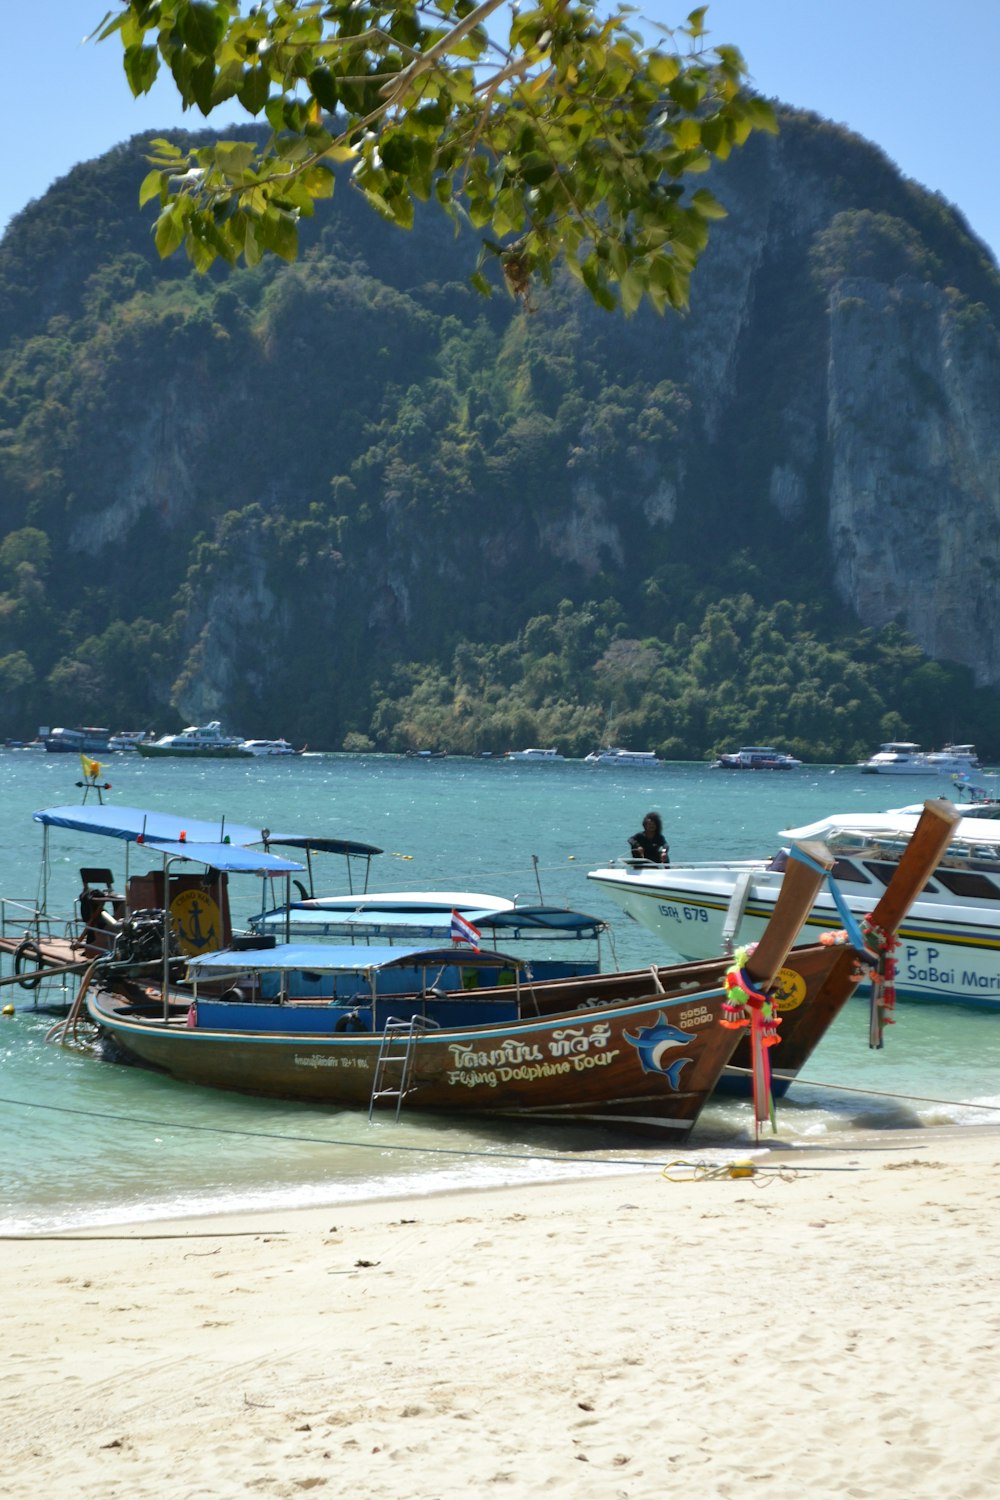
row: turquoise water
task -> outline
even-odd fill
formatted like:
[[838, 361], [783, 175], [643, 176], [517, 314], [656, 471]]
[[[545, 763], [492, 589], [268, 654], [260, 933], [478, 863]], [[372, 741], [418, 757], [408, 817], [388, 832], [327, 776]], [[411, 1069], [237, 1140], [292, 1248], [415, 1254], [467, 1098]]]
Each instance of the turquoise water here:
[[[653, 768], [328, 756], [282, 761], [155, 762], [120, 754], [103, 763], [114, 803], [279, 829], [357, 838], [384, 847], [372, 870], [372, 888], [462, 888], [563, 903], [610, 919], [614, 950], [605, 949], [605, 963], [626, 967], [670, 958], [654, 937], [624, 918], [586, 878], [586, 871], [622, 853], [648, 808], [661, 811], [673, 861], [758, 855], [776, 848], [776, 832], [836, 811], [879, 810], [947, 791], [942, 779], [864, 777], [853, 769], [812, 767], [788, 774], [739, 775], [679, 764]], [[572, 1175], [674, 1158], [675, 1152], [609, 1134], [511, 1124], [455, 1125], [413, 1117], [369, 1123], [365, 1112], [276, 1103], [200, 1089], [45, 1043], [52, 1017], [33, 1009], [31, 995], [12, 986], [0, 992], [16, 1013], [0, 1022], [0, 1221], [9, 1233], [288, 1204], [331, 1204], [353, 1198]], [[867, 1008], [858, 1000], [846, 1008], [779, 1111], [779, 1139], [805, 1148], [844, 1144], [865, 1130], [1000, 1121], [1000, 1016], [958, 1008], [904, 1007], [881, 1053], [867, 1050]], [[0, 751], [0, 789], [6, 822], [0, 856], [0, 895], [35, 900], [43, 830], [30, 816], [36, 808], [79, 802], [79, 764], [73, 757]], [[68, 909], [78, 891], [81, 864], [122, 866], [123, 845], [53, 832], [49, 905]], [[696, 1156], [746, 1146], [753, 1138], [749, 1104], [730, 1099], [709, 1104], [687, 1149]], [[238, 918], [258, 908], [259, 884], [233, 882], [233, 906]], [[331, 861], [329, 888], [342, 889], [341, 865]]]

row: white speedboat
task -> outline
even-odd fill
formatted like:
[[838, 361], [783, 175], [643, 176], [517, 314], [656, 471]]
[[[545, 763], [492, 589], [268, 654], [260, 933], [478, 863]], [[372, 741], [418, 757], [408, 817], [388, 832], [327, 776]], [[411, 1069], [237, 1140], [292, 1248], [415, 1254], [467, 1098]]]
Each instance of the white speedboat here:
[[538, 761], [545, 762], [562, 761], [564, 758], [556, 748], [527, 748], [519, 751], [508, 751], [505, 758], [512, 761]]
[[154, 742], [155, 736], [151, 731], [120, 731], [112, 735], [107, 743], [110, 751], [136, 751], [139, 745]]
[[[904, 998], [1000, 1008], [1000, 820], [979, 817], [972, 806], [956, 826], [948, 850], [899, 929], [897, 988]], [[622, 909], [685, 958], [701, 958], [760, 938], [781, 887], [786, 850], [782, 847], [773, 858], [701, 862], [663, 868], [621, 859], [588, 874]], [[872, 911], [885, 889], [919, 817], [917, 808], [876, 814], [836, 815], [778, 834], [782, 844], [806, 840], [822, 842], [837, 858], [833, 874], [841, 898], [856, 918]], [[818, 898], [802, 931], [802, 941], [814, 941], [819, 931], [844, 927], [831, 890]]]
[[771, 746], [747, 746], [734, 752], [721, 754], [713, 764], [713, 768], [756, 771], [789, 770], [801, 767], [802, 762], [794, 757]]
[[244, 742], [241, 736], [226, 735], [218, 721], [213, 721], [203, 726], [190, 726], [177, 734], [163, 736], [155, 741], [137, 744], [136, 748], [140, 756], [153, 758], [168, 757], [206, 758], [235, 757], [246, 753], [243, 748]]
[[300, 754], [287, 740], [282, 738], [277, 740], [259, 739], [246, 740], [242, 742], [242, 752], [247, 755], [258, 757], [281, 757], [294, 756]]
[[609, 747], [603, 750], [590, 752], [584, 759], [586, 763], [641, 767], [656, 767], [662, 763], [653, 751], [632, 751], [621, 748]]

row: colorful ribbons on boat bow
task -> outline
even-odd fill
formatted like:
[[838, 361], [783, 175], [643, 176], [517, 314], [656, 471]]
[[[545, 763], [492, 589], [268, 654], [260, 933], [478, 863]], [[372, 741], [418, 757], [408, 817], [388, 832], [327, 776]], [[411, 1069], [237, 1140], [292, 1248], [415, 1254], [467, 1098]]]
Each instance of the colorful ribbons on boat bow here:
[[[827, 872], [826, 879], [835, 905], [844, 925], [843, 930], [822, 933], [819, 940], [825, 944], [840, 943], [850, 945], [855, 951], [859, 964], [868, 966], [870, 972], [866, 974], [863, 970], [856, 976], [859, 982], [868, 977], [871, 987], [869, 1033], [869, 1046], [874, 1049], [882, 1048], [885, 1027], [894, 1023], [896, 960], [897, 937], [895, 933], [876, 926], [867, 914], [859, 923], [845, 902], [831, 874]], [[813, 868], [818, 867], [798, 848], [795, 856]]]
[[867, 914], [862, 920], [859, 931], [860, 945], [852, 939], [846, 930], [827, 931], [820, 935], [820, 942], [824, 944], [849, 944], [854, 948], [860, 967], [855, 977], [857, 981], [868, 980], [871, 986], [869, 1028], [869, 1046], [873, 1049], [882, 1049], [885, 1027], [895, 1024], [896, 980], [897, 965], [895, 954], [898, 943], [896, 935], [876, 926]]
[[726, 996], [721, 1007], [721, 1025], [729, 1030], [749, 1027], [755, 1125], [757, 1135], [762, 1121], [769, 1120], [773, 1131], [777, 1129], [771, 1083], [769, 1048], [779, 1041], [780, 1017], [770, 996], [756, 988], [746, 969], [747, 961], [756, 944], [735, 950], [733, 967], [728, 970], [725, 977]]

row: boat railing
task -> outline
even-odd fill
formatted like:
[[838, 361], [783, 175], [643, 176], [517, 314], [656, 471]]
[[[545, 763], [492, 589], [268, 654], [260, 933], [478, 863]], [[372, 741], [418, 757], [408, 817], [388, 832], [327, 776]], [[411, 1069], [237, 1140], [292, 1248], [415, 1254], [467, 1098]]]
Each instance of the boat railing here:
[[651, 870], [668, 872], [674, 869], [714, 871], [740, 871], [763, 872], [768, 869], [770, 861], [766, 859], [724, 860], [691, 860], [677, 861], [675, 865], [662, 865], [654, 861], [624, 857], [614, 857], [608, 861], [606, 868], [630, 870], [640, 872]]
[[0, 897], [0, 937], [10, 938], [16, 935], [31, 936], [35, 939], [74, 936], [75, 920], [65, 914], [49, 913], [39, 908], [34, 900], [27, 898]]

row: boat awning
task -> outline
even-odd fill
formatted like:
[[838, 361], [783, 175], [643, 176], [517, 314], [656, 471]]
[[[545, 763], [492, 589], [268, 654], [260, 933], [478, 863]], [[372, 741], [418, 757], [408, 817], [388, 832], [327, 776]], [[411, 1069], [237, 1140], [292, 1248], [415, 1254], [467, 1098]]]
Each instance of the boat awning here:
[[225, 840], [238, 845], [260, 844], [263, 840], [261, 828], [232, 823], [224, 819], [208, 820], [128, 807], [74, 805], [37, 810], [32, 817], [43, 824], [133, 841], [141, 837], [149, 841], [179, 840], [182, 832], [190, 842], [221, 844]]
[[331, 913], [365, 913], [378, 917], [390, 912], [432, 917], [439, 915], [450, 917], [452, 911], [457, 910], [471, 920], [473, 915], [514, 910], [514, 904], [511, 900], [481, 893], [453, 891], [393, 891], [369, 893], [365, 895], [344, 895], [329, 897], [311, 897], [295, 903], [296, 908], [325, 911]]
[[256, 949], [227, 949], [189, 957], [188, 970], [194, 976], [215, 971], [271, 971], [302, 970], [314, 972], [373, 972], [393, 968], [434, 967], [460, 964], [480, 968], [521, 968], [522, 960], [490, 950], [475, 950], [465, 947], [458, 948], [371, 946], [360, 947], [327, 944], [291, 943]]
[[268, 834], [265, 840], [259, 831], [251, 842], [262, 843], [269, 849], [279, 846], [311, 852], [328, 853], [351, 856], [370, 857], [384, 852], [381, 847], [354, 840], [333, 837], [289, 834]]
[[494, 931], [503, 931], [507, 936], [530, 938], [545, 936], [552, 937], [595, 938], [607, 929], [608, 923], [603, 919], [573, 910], [543, 906], [513, 908], [505, 911], [483, 914], [482, 925]]
[[[289, 908], [279, 907], [250, 919], [250, 926], [256, 931], [281, 931], [288, 923], [298, 931], [320, 933], [410, 934], [412, 938], [449, 939], [452, 912], [414, 912], [374, 907], [349, 910], [292, 902]], [[467, 910], [461, 914], [476, 927], [492, 925], [493, 918], [502, 914], [492, 911], [479, 912]]]
[[503, 933], [504, 938], [519, 940], [596, 940], [609, 924], [603, 919], [573, 910], [545, 906], [517, 907], [507, 902], [480, 908], [459, 904], [459, 893], [455, 893], [455, 906], [428, 906], [417, 895], [410, 906], [400, 895], [384, 906], [378, 893], [351, 905], [351, 898], [320, 898], [290, 903], [254, 917], [249, 922], [255, 932], [281, 932], [287, 924], [300, 933], [352, 934], [395, 937], [409, 933], [412, 938], [449, 939], [453, 909], [459, 909], [465, 919], [484, 932]]
[[142, 847], [161, 852], [172, 858], [188, 860], [228, 873], [242, 873], [263, 876], [298, 873], [305, 869], [301, 863], [262, 851], [232, 844], [202, 843], [190, 841], [153, 840], [146, 836]]
[[129, 841], [173, 858], [182, 858], [227, 872], [269, 875], [300, 872], [305, 868], [301, 863], [246, 846], [246, 842], [260, 842], [260, 830], [241, 825], [182, 818], [175, 815], [130, 808], [83, 805], [45, 809], [34, 812], [33, 819], [47, 825]]
[[832, 815], [800, 827], [780, 830], [778, 836], [783, 841], [806, 841], [826, 838], [836, 833], [853, 835], [861, 837], [884, 837], [909, 838], [915, 830], [918, 820], [917, 813], [887, 813]]

